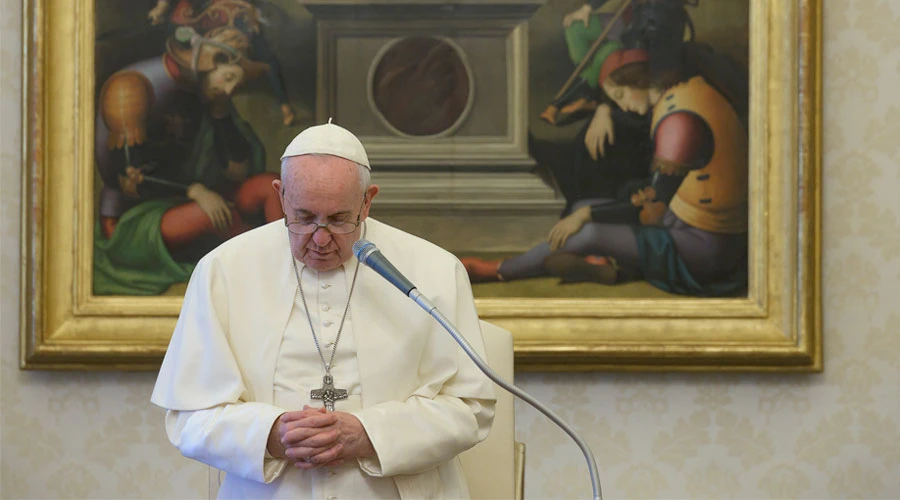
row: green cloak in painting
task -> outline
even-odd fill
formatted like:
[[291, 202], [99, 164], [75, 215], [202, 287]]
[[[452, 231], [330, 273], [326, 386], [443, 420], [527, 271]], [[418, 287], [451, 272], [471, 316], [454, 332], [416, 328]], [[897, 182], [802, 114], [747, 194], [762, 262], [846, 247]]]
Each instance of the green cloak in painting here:
[[[166, 247], [161, 234], [160, 225], [164, 212], [186, 201], [182, 198], [143, 201], [126, 211], [118, 221], [111, 238], [107, 239], [102, 234], [99, 220], [95, 223], [93, 267], [93, 294], [98, 295], [160, 295], [174, 284], [187, 282], [196, 262], [179, 262], [174, 259]], [[183, 169], [194, 182], [200, 182], [207, 186], [215, 186], [222, 177], [222, 170], [216, 159], [213, 127], [210, 116], [203, 112], [201, 123], [191, 151]], [[263, 146], [249, 124], [238, 116], [233, 109], [231, 115], [234, 124], [251, 147], [249, 176], [265, 171], [265, 154]]]

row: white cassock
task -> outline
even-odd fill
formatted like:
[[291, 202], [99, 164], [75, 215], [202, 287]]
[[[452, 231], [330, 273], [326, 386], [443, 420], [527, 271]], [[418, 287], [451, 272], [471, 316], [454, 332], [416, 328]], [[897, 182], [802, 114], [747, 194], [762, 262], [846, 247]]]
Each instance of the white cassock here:
[[[153, 403], [168, 410], [165, 424], [171, 441], [186, 456], [227, 472], [218, 498], [467, 498], [468, 492], [457, 455], [485, 438], [492, 422], [495, 399], [492, 385], [437, 322], [389, 283], [365, 266], [360, 267], [332, 370], [335, 388], [347, 389], [350, 397], [335, 403], [336, 410], [352, 413], [362, 422], [378, 457], [307, 471], [295, 470], [287, 461], [266, 457], [266, 443], [272, 424], [283, 411], [323, 405], [310, 399], [310, 390], [321, 388], [324, 369], [315, 346], [293, 270], [284, 221], [277, 221], [229, 240], [202, 259], [191, 277], [182, 310], [151, 399]], [[456, 258], [435, 245], [369, 218], [365, 221], [366, 236], [455, 324], [479, 353], [485, 352], [467, 274]], [[352, 258], [336, 271], [322, 272], [300, 267], [303, 291], [323, 354], [328, 361], [341, 321], [357, 262]]]

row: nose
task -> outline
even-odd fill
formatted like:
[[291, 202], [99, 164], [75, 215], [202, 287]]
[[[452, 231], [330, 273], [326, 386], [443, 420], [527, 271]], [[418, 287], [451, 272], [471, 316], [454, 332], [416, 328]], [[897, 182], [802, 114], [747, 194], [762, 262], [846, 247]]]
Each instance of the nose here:
[[327, 229], [323, 227], [318, 227], [312, 236], [312, 239], [315, 244], [320, 247], [324, 247], [329, 243], [332, 238], [331, 233]]

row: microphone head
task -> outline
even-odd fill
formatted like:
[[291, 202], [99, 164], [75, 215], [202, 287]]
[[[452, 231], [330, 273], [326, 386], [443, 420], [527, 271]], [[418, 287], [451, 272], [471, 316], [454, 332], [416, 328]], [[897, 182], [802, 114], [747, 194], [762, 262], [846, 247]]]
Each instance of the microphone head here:
[[373, 252], [377, 250], [375, 244], [365, 239], [361, 239], [356, 241], [352, 247], [352, 251], [356, 258], [361, 262], [365, 263], [366, 258]]

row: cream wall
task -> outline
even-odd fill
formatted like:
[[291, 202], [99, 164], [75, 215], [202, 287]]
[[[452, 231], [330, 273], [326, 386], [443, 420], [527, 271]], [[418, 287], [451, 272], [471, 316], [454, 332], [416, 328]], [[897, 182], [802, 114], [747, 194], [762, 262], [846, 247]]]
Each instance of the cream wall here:
[[[900, 243], [900, 34], [900, 2], [893, 0], [826, 0], [825, 22], [824, 209], [824, 275], [825, 373], [813, 376], [609, 374], [520, 374], [519, 386], [549, 404], [580, 430], [596, 451], [606, 498], [900, 498]], [[17, 368], [20, 174], [20, 1], [10, 0], [0, 12], [0, 115], [3, 124], [0, 136], [2, 319], [0, 368], [2, 400], [0, 497], [8, 498], [205, 498], [207, 481], [205, 468], [182, 458], [168, 446], [162, 428], [162, 413], [147, 402], [154, 378], [152, 373], [25, 373]], [[585, 498], [590, 486], [580, 454], [564, 435], [524, 404], [517, 410], [519, 439], [528, 443], [526, 498]]]

